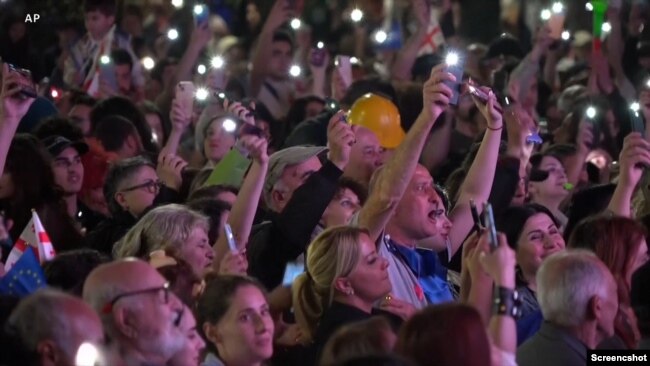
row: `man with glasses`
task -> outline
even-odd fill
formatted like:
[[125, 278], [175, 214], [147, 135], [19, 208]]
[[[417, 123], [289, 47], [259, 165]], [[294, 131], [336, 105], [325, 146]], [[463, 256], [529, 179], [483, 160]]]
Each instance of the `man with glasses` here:
[[152, 267], [144, 261], [128, 259], [101, 265], [91, 272], [84, 285], [83, 297], [99, 315], [108, 336], [117, 343], [126, 365], [165, 365], [183, 346], [187, 338], [180, 326], [184, 311], [184, 305], [169, 288], [169, 283]]
[[81, 141], [71, 141], [63, 136], [49, 136], [42, 141], [52, 158], [52, 167], [55, 183], [61, 188], [66, 205], [68, 214], [80, 225], [83, 232], [91, 230], [99, 223], [102, 218], [101, 216], [87, 207], [79, 200], [78, 196], [81, 190], [84, 177], [84, 168], [81, 162], [81, 155], [85, 154], [88, 150], [88, 145]]
[[106, 176], [104, 187], [104, 195], [112, 216], [98, 225], [96, 229], [86, 237], [87, 246], [111, 256], [114, 243], [123, 237], [126, 233], [146, 211], [163, 204], [179, 202], [178, 191], [182, 182], [181, 173], [186, 164], [182, 159], [174, 156], [166, 156], [160, 159], [158, 169], [147, 159], [143, 157], [130, 158], [119, 161], [112, 166]]

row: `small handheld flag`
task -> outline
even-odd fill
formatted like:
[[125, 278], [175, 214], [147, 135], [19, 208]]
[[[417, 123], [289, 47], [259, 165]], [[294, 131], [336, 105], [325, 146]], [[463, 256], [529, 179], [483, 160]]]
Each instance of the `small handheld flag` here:
[[32, 247], [34, 250], [34, 254], [39, 262], [41, 264], [54, 258], [55, 252], [50, 239], [41, 222], [36, 211], [32, 210], [32, 218], [25, 228], [16, 242], [7, 259], [5, 266], [6, 271], [10, 271], [11, 267], [19, 260], [28, 247]]
[[31, 247], [27, 247], [18, 260], [13, 266], [0, 280], [0, 294], [12, 295], [22, 297], [29, 295], [38, 289], [46, 286], [46, 279], [38, 261]]

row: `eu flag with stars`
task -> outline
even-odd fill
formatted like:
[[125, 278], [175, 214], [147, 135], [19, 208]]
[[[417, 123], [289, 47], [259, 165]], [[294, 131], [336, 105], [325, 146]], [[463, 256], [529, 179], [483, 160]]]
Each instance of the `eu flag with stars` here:
[[42, 287], [46, 287], [46, 280], [40, 264], [31, 247], [27, 247], [26, 249], [14, 266], [6, 273], [4, 277], [0, 278], [0, 294], [6, 294], [21, 297], [27, 296]]

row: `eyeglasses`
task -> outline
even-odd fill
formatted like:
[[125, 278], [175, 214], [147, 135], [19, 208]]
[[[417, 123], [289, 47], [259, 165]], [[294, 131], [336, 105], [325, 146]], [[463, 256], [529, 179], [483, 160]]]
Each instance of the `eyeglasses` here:
[[158, 180], [156, 181], [148, 181], [144, 183], [123, 189], [122, 188], [121, 192], [128, 192], [143, 188], [145, 188], [148, 192], [153, 194], [157, 193], [163, 184], [162, 181]]
[[167, 304], [169, 300], [170, 284], [168, 281], [163, 286], [128, 292], [118, 295], [114, 298], [102, 308], [102, 313], [106, 314], [110, 314], [113, 310], [114, 305], [121, 299], [128, 297], [145, 294], [156, 294], [163, 290], [163, 303]]

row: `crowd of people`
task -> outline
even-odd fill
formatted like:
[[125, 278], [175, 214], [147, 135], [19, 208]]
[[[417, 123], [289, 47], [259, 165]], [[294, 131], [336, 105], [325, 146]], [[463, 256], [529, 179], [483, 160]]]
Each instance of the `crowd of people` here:
[[[0, 254], [0, 365], [186, 366], [333, 365], [493, 366], [586, 365], [589, 350], [650, 350], [650, 269], [647, 240], [650, 230], [650, 72], [649, 1], [608, 0], [553, 2], [541, 0], [273, 0], [152, 0], [142, 1], [84, 0], [68, 18], [54, 9], [41, 9], [48, 27], [24, 20], [30, 6], [0, 1]], [[56, 41], [41, 51], [36, 45], [55, 36]]]

